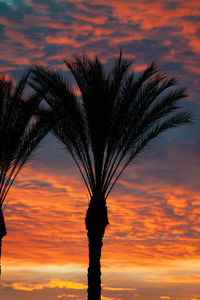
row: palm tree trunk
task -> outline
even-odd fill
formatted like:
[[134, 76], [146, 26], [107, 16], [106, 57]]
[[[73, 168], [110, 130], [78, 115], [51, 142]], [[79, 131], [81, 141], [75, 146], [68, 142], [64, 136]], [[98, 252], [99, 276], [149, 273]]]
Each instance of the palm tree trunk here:
[[0, 278], [1, 276], [1, 259], [2, 245], [2, 237], [0, 237]]
[[3, 214], [2, 207], [0, 207], [0, 277], [1, 275], [1, 260], [2, 244], [2, 240], [4, 236], [6, 236], [7, 233], [6, 230], [5, 222]]
[[88, 280], [88, 300], [101, 300], [101, 266], [100, 262], [102, 245], [103, 245], [103, 238], [106, 226], [108, 225], [108, 220], [106, 202], [104, 197], [92, 196], [85, 219], [88, 239], [89, 247], [89, 257]]

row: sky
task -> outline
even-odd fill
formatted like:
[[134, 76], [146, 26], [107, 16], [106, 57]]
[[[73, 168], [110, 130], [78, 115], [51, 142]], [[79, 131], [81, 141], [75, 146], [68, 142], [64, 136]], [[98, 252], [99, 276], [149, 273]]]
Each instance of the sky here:
[[[193, 124], [168, 131], [152, 142], [148, 150], [138, 157], [119, 180], [108, 199], [109, 225], [106, 229], [102, 254], [102, 300], [157, 300], [161, 299], [180, 300], [200, 300], [200, 159], [199, 155], [200, 141], [200, 8], [197, 0], [160, 1], [139, 0], [87, 0], [39, 0], [0, 0], [0, 70], [17, 80], [33, 63], [49, 67], [61, 72], [74, 85], [73, 79], [62, 60], [69, 55], [80, 53], [97, 54], [108, 69], [122, 47], [125, 55], [133, 57], [135, 71], [140, 72], [152, 61], [156, 61], [163, 72], [178, 79], [180, 86], [188, 87], [189, 97], [184, 100], [183, 107], [192, 111], [195, 119]], [[84, 220], [88, 204], [87, 192], [73, 161], [55, 138], [49, 134], [44, 140], [30, 161], [18, 176], [7, 197], [8, 202], [5, 212], [7, 235], [3, 240], [2, 267], [2, 276], [0, 284], [0, 300], [47, 300], [86, 299], [87, 289], [87, 272], [88, 258], [87, 239]]]

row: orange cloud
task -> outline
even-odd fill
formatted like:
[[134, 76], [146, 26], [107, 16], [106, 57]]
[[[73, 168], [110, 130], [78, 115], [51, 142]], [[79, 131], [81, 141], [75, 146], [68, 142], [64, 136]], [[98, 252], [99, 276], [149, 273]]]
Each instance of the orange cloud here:
[[[82, 290], [87, 289], [87, 286], [81, 283], [67, 281], [63, 281], [59, 279], [54, 279], [46, 283], [31, 284], [27, 283], [15, 282], [10, 285], [12, 289], [17, 290], [30, 291], [37, 290], [41, 290], [47, 288], [56, 288], [63, 289], [61, 288], [76, 290]], [[3, 285], [4, 287], [8, 287], [9, 285], [7, 284]]]
[[74, 45], [74, 46], [78, 44], [74, 41], [74, 39], [69, 38], [66, 36], [60, 37], [62, 36], [56, 37], [47, 36], [46, 39], [47, 42], [53, 44], [67, 44]]
[[[199, 259], [199, 240], [195, 238], [199, 234], [198, 213], [197, 207], [200, 203], [199, 195], [195, 192], [188, 191], [182, 187], [175, 188], [171, 185], [163, 182], [157, 182], [144, 185], [137, 183], [137, 175], [133, 181], [120, 179], [119, 183], [123, 191], [116, 187], [117, 191], [108, 200], [109, 217], [110, 223], [106, 231], [102, 256], [102, 262], [103, 268], [118, 268], [122, 265], [125, 267], [139, 265], [147, 266], [162, 265], [170, 260], [175, 261], [184, 257], [188, 259]], [[8, 236], [3, 240], [4, 262], [11, 264], [50, 264], [59, 265], [66, 264], [72, 261], [77, 265], [86, 266], [88, 260], [87, 239], [84, 222], [88, 201], [85, 188], [79, 177], [70, 175], [65, 172], [58, 173], [48, 170], [48, 177], [44, 168], [35, 169], [29, 166], [23, 170], [9, 194], [9, 202], [5, 213], [8, 230]], [[193, 238], [189, 231], [193, 232]], [[15, 256], [12, 255], [15, 248]]]
[[78, 296], [77, 295], [73, 295], [61, 294], [62, 295], [58, 295], [57, 298], [78, 298]]
[[134, 288], [118, 288], [114, 287], [116, 288], [112, 287], [103, 287], [104, 290], [117, 291], [134, 291], [138, 290]]

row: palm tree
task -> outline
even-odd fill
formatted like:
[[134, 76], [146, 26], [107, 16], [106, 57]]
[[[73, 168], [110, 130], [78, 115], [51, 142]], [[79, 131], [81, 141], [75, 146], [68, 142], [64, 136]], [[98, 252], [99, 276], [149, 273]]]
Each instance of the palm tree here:
[[77, 55], [69, 57], [64, 61], [66, 65], [72, 73], [77, 83], [81, 93], [81, 99], [76, 95], [67, 81], [58, 72], [38, 66], [34, 66], [31, 86], [44, 97], [57, 115], [57, 122], [53, 131], [55, 135], [72, 155], [86, 185], [89, 194], [90, 200], [85, 220], [89, 245], [88, 292], [88, 300], [98, 300], [101, 296], [101, 267], [100, 262], [103, 236], [107, 225], [109, 225], [106, 202], [108, 197], [114, 185], [127, 166], [132, 162], [136, 155], [143, 151], [149, 142], [167, 129], [191, 122], [191, 113], [187, 111], [179, 111], [181, 99], [187, 96], [186, 90], [182, 88], [170, 89], [177, 83], [174, 78], [167, 79], [157, 68], [155, 63], [151, 63], [140, 76], [136, 76], [134, 72], [129, 70], [134, 61], [123, 57], [121, 52], [113, 66], [110, 73], [106, 73], [105, 69], [98, 57], [90, 57], [86, 55]]
[[7, 203], [5, 202], [7, 194], [17, 175], [23, 166], [30, 157], [30, 155], [49, 130], [50, 123], [47, 123], [45, 118], [45, 109], [41, 109], [40, 113], [38, 106], [41, 100], [40, 95], [34, 94], [29, 97], [24, 97], [24, 91], [29, 74], [28, 73], [20, 79], [15, 88], [14, 89], [12, 80], [6, 80], [5, 75], [1, 73], [0, 76], [0, 258], [1, 256], [2, 239], [6, 234], [6, 228], [3, 213]]

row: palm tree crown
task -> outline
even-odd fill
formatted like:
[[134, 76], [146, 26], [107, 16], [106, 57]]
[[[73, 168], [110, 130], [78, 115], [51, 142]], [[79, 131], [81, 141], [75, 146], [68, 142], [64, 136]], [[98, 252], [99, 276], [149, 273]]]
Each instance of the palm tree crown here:
[[41, 97], [35, 94], [26, 98], [23, 94], [29, 74], [25, 75], [18, 83], [14, 90], [12, 80], [7, 81], [4, 74], [0, 74], [0, 79], [0, 152], [0, 206], [2, 207], [5, 201], [6, 196], [14, 180], [20, 170], [38, 144], [48, 131], [45, 117], [37, 112]]
[[107, 198], [116, 181], [128, 165], [134, 158], [148, 143], [162, 132], [168, 129], [191, 121], [191, 113], [187, 111], [179, 111], [181, 99], [186, 97], [188, 92], [183, 88], [169, 89], [177, 83], [174, 78], [167, 79], [157, 68], [155, 63], [151, 63], [139, 77], [133, 71], [128, 72], [133, 63], [132, 59], [124, 59], [121, 52], [110, 73], [106, 73], [101, 61], [96, 57], [92, 58], [85, 55], [76, 55], [66, 59], [65, 63], [72, 73], [81, 92], [81, 101], [76, 95], [68, 83], [59, 73], [37, 66], [32, 70], [34, 82], [30, 85], [42, 94], [57, 114], [57, 124], [54, 128], [54, 134], [66, 147], [73, 157], [79, 169], [91, 196], [98, 192]]
[[4, 220], [3, 212], [6, 206], [5, 202], [7, 194], [17, 175], [25, 163], [29, 159], [30, 155], [49, 130], [50, 123], [47, 123], [45, 113], [39, 112], [38, 108], [41, 98], [39, 95], [35, 94], [29, 97], [24, 97], [24, 91], [29, 74], [22, 77], [14, 89], [12, 80], [6, 80], [5, 74], [0, 74], [0, 256], [1, 254], [1, 240], [6, 234], [6, 228]]

